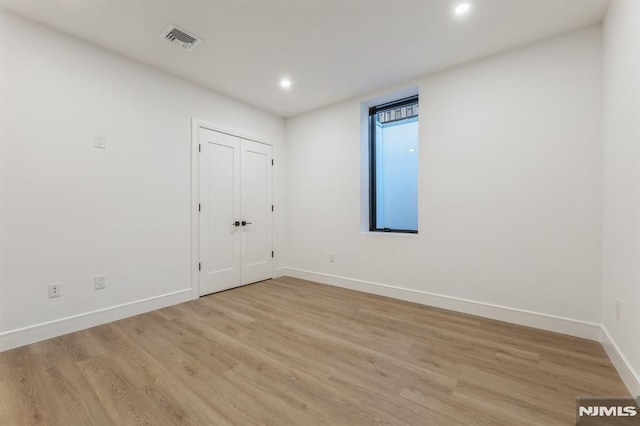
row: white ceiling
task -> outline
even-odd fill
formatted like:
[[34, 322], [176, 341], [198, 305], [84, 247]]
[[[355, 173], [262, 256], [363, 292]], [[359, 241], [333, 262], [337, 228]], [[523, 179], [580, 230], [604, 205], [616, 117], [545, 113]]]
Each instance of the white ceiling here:
[[[408, 80], [435, 71], [568, 31], [601, 22], [610, 0], [472, 0], [472, 11], [462, 19], [452, 17], [452, 8], [462, 0], [80, 0], [0, 0], [3, 8], [156, 67], [271, 112], [287, 117]], [[158, 37], [169, 24], [176, 24], [201, 36], [206, 41], [193, 51], [187, 52]], [[281, 90], [277, 82], [284, 76], [289, 76], [295, 86], [289, 91]]]

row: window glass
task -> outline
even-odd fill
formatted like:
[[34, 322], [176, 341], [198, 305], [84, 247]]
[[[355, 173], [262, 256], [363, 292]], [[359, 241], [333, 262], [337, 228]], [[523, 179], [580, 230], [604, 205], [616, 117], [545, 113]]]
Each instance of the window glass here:
[[400, 232], [418, 232], [418, 108], [417, 97], [392, 103], [370, 109], [371, 131], [370, 140], [371, 158], [371, 217], [370, 230], [375, 231]]

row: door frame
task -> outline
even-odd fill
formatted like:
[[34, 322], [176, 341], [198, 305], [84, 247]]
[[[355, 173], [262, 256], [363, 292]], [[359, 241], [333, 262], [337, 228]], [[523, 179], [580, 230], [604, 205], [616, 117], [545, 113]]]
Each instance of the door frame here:
[[[200, 276], [199, 272], [200, 252], [200, 215], [199, 211], [200, 197], [200, 168], [199, 145], [199, 132], [201, 128], [207, 129], [254, 142], [274, 147], [273, 143], [266, 142], [256, 135], [249, 135], [240, 130], [231, 128], [208, 120], [192, 117], [191, 154], [191, 281], [192, 299], [198, 299], [200, 296]], [[273, 232], [275, 220], [272, 220], [272, 251], [275, 233]], [[275, 259], [272, 265], [272, 276], [275, 276]], [[272, 179], [272, 194], [274, 183], [275, 179]], [[272, 158], [276, 158], [274, 154], [272, 150]]]

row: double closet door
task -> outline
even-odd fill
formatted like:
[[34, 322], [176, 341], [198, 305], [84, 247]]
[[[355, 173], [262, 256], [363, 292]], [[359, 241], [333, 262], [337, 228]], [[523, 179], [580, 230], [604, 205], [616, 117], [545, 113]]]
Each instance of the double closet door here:
[[200, 209], [200, 296], [271, 278], [273, 269], [272, 228], [272, 146], [199, 127]]

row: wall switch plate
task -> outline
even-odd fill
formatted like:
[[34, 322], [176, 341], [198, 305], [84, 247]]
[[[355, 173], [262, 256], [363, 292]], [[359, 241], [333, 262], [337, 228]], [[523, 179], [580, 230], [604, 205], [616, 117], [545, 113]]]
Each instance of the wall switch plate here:
[[99, 275], [94, 277], [94, 286], [95, 290], [104, 289], [106, 288], [106, 277], [103, 275]]
[[95, 148], [106, 149], [106, 136], [102, 135], [98, 135], [95, 137], [94, 146]]
[[335, 263], [335, 254], [331, 253], [329, 255], [329, 263]]
[[621, 303], [619, 299], [615, 299], [615, 316], [617, 320], [620, 320], [621, 314]]
[[59, 283], [51, 283], [53, 284], [49, 284], [49, 298], [53, 298], [62, 296], [61, 295], [61, 284]]

